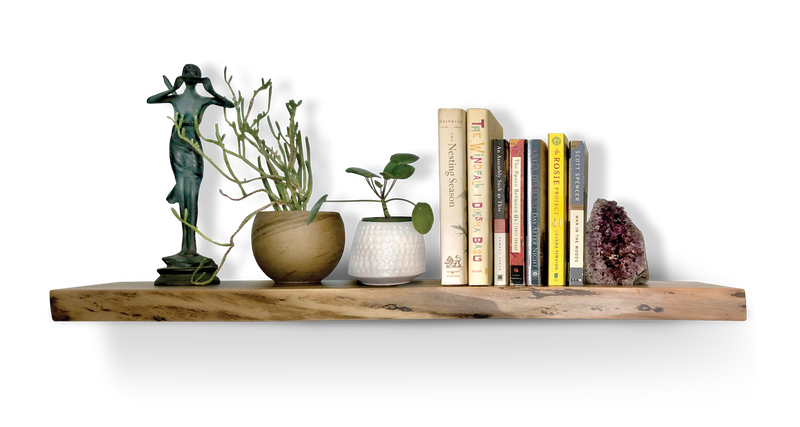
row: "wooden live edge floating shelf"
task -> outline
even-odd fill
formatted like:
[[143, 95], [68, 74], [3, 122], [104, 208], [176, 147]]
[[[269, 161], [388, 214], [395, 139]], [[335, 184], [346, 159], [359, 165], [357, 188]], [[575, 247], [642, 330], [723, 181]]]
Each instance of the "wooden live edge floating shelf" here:
[[496, 287], [442, 286], [438, 280], [418, 280], [405, 285], [386, 287], [373, 287], [346, 280], [326, 280], [320, 285], [276, 285], [270, 281], [229, 281], [213, 286], [154, 286], [152, 282], [125, 282], [52, 290], [49, 295], [53, 321], [276, 321], [386, 319], [652, 319], [675, 320], [746, 320], [746, 297], [743, 289], [693, 282], [651, 282], [646, 285], [627, 287], [586, 286], [582, 287]]

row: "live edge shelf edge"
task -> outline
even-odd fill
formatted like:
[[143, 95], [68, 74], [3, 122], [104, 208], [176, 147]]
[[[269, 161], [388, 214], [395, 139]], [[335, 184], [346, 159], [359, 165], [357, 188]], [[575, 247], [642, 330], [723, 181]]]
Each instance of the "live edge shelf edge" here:
[[50, 290], [51, 315], [54, 321], [295, 321], [318, 320], [417, 319], [651, 319], [674, 320], [722, 320], [743, 321], [747, 318], [745, 290], [696, 282], [651, 282], [644, 286], [622, 287], [587, 286], [581, 287], [494, 287], [442, 286], [438, 280], [418, 280], [406, 285], [387, 287], [375, 287], [360, 285], [354, 281], [330, 280], [318, 285], [287, 286], [265, 281], [225, 281], [215, 286], [154, 286], [152, 282], [126, 282]]

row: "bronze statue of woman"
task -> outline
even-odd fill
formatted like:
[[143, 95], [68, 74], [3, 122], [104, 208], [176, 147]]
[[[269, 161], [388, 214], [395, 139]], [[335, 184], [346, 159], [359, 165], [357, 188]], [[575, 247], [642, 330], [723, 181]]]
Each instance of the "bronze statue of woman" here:
[[[168, 89], [147, 99], [147, 104], [170, 103], [178, 115], [187, 139], [191, 139], [202, 144], [195, 130], [195, 120], [200, 123], [205, 109], [212, 104], [228, 108], [234, 107], [233, 103], [216, 92], [213, 88], [210, 79], [201, 75], [201, 70], [195, 64], [185, 64], [182, 75], [176, 78], [174, 84], [170, 85], [166, 75], [164, 79]], [[173, 126], [170, 139], [169, 149], [171, 166], [175, 179], [175, 185], [167, 197], [168, 203], [178, 203], [180, 216], [187, 215], [186, 221], [196, 227], [197, 222], [199, 189], [203, 176], [204, 165], [203, 157], [190, 145], [179, 136], [177, 128]], [[161, 275], [155, 284], [188, 284], [196, 267], [203, 263], [203, 270], [213, 272], [216, 267], [214, 261], [197, 253], [195, 232], [189, 226], [182, 224], [182, 245], [179, 253], [162, 258], [169, 268], [158, 270]], [[196, 89], [197, 84], [202, 84], [204, 89], [214, 97], [211, 98], [200, 95]], [[186, 85], [181, 95], [176, 92], [182, 85]]]

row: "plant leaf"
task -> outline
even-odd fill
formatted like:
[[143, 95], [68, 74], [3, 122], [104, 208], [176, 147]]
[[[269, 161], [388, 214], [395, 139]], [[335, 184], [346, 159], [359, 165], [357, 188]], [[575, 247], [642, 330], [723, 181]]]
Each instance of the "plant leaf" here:
[[384, 170], [385, 173], [390, 174], [392, 178], [401, 179], [406, 179], [413, 175], [415, 171], [414, 167], [406, 164], [402, 164], [390, 162]]
[[383, 172], [381, 172], [381, 176], [382, 176], [387, 179], [391, 179], [394, 178], [394, 168], [401, 165], [397, 163], [393, 163], [389, 162], [390, 163], [386, 163], [383, 167]]
[[413, 154], [407, 153], [399, 153], [391, 156], [390, 161], [395, 163], [404, 164], [408, 164], [413, 163], [419, 160], [419, 156]]
[[309, 216], [307, 221], [307, 225], [311, 224], [311, 223], [315, 218], [318, 212], [322, 205], [326, 200], [329, 194], [325, 194], [316, 202], [312, 208], [309, 213]]
[[378, 175], [372, 172], [365, 169], [355, 167], [351, 167], [346, 169], [346, 172], [356, 174], [362, 176], [366, 178], [375, 178], [379, 177]]
[[377, 188], [381, 188], [384, 186], [377, 180], [375, 180], [374, 183]]
[[416, 230], [421, 234], [426, 234], [431, 230], [434, 220], [434, 215], [431, 206], [425, 202], [421, 202], [416, 204], [416, 205], [412, 211], [412, 222]]

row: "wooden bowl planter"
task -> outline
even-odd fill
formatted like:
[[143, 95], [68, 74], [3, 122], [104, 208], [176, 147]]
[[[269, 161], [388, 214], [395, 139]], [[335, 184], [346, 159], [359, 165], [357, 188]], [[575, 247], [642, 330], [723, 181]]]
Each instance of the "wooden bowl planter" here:
[[312, 223], [307, 226], [309, 211], [271, 211], [258, 213], [254, 220], [251, 237], [253, 253], [258, 265], [267, 276], [277, 283], [318, 283], [332, 272], [342, 257], [345, 244], [345, 233], [344, 224], [338, 212], [319, 212]]

